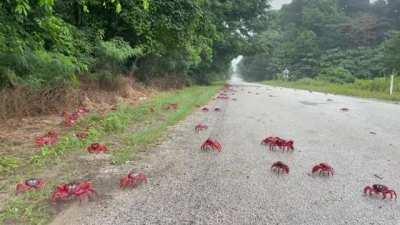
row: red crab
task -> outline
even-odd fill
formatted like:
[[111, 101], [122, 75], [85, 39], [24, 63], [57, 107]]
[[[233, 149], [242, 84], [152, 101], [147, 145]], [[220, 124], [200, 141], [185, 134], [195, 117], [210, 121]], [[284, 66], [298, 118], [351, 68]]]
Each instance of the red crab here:
[[120, 188], [124, 189], [129, 187], [131, 188], [135, 188], [142, 183], [147, 183], [147, 178], [144, 174], [144, 173], [133, 174], [133, 172], [130, 172], [127, 176], [123, 177], [120, 181]]
[[46, 135], [36, 138], [35, 142], [38, 148], [39, 147], [43, 147], [49, 145], [53, 145], [57, 143], [58, 141], [58, 135], [57, 133], [53, 131], [49, 131]]
[[80, 107], [77, 111], [77, 112], [79, 116], [84, 115], [90, 112], [90, 110], [84, 107]]
[[195, 131], [198, 133], [201, 131], [209, 129], [208, 128], [208, 126], [203, 124], [199, 124], [195, 127]]
[[281, 149], [289, 151], [293, 151], [294, 149], [294, 141], [292, 140], [288, 140], [284, 141], [281, 147], [279, 146]]
[[272, 151], [276, 147], [276, 143], [281, 139], [278, 137], [268, 137], [263, 140], [261, 142], [262, 145], [268, 145], [270, 150]]
[[65, 126], [70, 127], [74, 126], [77, 122], [80, 116], [81, 115], [77, 112], [75, 112], [71, 114], [67, 113], [64, 114], [64, 120]]
[[88, 200], [97, 194], [93, 187], [92, 183], [88, 181], [85, 181], [81, 183], [75, 183], [75, 182], [67, 184], [62, 184], [56, 187], [56, 189], [53, 193], [51, 198], [52, 202], [65, 201], [69, 200], [72, 198], [77, 198], [81, 201], [84, 200]]
[[43, 180], [39, 179], [29, 179], [17, 184], [16, 187], [16, 192], [17, 196], [18, 194], [26, 192], [32, 190], [37, 190], [41, 189], [45, 186], [45, 182]]
[[229, 100], [228, 99], [230, 98], [226, 96], [218, 96], [217, 99]]
[[268, 145], [271, 151], [275, 149], [275, 147], [279, 147], [278, 148], [283, 150], [283, 151], [287, 150], [287, 151], [291, 150], [292, 152], [294, 149], [294, 141], [290, 140], [288, 140], [288, 141], [278, 137], [268, 137], [260, 142], [262, 143], [260, 144], [267, 145]]
[[76, 112], [70, 113], [65, 112], [63, 113], [64, 119], [64, 123], [66, 127], [71, 127], [75, 125], [78, 121], [80, 117], [85, 115], [86, 114], [90, 112], [90, 110], [86, 108], [82, 107], [79, 107]]
[[87, 146], [87, 150], [89, 153], [93, 153], [97, 154], [102, 153], [106, 153], [108, 152], [108, 148], [104, 145], [98, 143], [95, 143], [91, 144], [88, 148]]
[[279, 175], [282, 171], [282, 173], [289, 174], [289, 166], [288, 166], [282, 162], [281, 161], [277, 161], [279, 162], [275, 162], [271, 167], [271, 171], [272, 169], [273, 171], [278, 173]]
[[212, 150], [219, 152], [223, 151], [222, 150], [222, 145], [216, 140], [214, 140], [210, 138], [208, 138], [201, 146], [201, 150], [205, 151]]
[[80, 140], [85, 140], [87, 137], [88, 139], [89, 133], [86, 131], [82, 132], [80, 132], [75, 134], [76, 137]]
[[334, 173], [334, 170], [329, 164], [325, 163], [321, 163], [317, 165], [312, 168], [312, 172], [313, 174], [319, 172], [320, 175], [329, 175], [327, 176], [332, 175], [333, 177]]
[[176, 103], [172, 103], [167, 105], [163, 108], [166, 110], [174, 110], [174, 111], [178, 109], [178, 104]]
[[373, 184], [375, 185], [365, 187], [364, 190], [364, 194], [370, 194], [368, 195], [377, 194], [377, 195], [381, 194], [383, 195], [383, 199], [386, 199], [386, 197], [389, 193], [390, 197], [390, 199], [393, 199], [393, 195], [395, 199], [397, 199], [397, 195], [395, 191], [390, 189], [386, 186], [379, 184]]
[[203, 107], [202, 110], [204, 112], [209, 112], [209, 109], [207, 107]]

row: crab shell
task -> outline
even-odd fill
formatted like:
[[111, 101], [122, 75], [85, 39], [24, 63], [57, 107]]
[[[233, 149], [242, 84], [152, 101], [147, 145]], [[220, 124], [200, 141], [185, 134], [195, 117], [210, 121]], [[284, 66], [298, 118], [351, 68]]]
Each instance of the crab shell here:
[[62, 201], [66, 201], [71, 199], [71, 198], [75, 197], [79, 198], [80, 201], [91, 198], [92, 196], [97, 194], [93, 187], [92, 183], [88, 181], [85, 181], [81, 183], [76, 183], [62, 184], [56, 187], [56, 189], [53, 193], [51, 198], [52, 202]]
[[319, 174], [321, 175], [325, 175], [327, 174], [328, 176], [331, 175], [333, 176], [334, 174], [334, 170], [329, 164], [325, 163], [321, 163], [313, 167], [312, 172], [313, 174], [317, 172], [321, 173]]
[[68, 184], [62, 184], [58, 186], [57, 186], [55, 191], [53, 193], [51, 198], [52, 202], [56, 202], [60, 200], [63, 201], [64, 201], [68, 200], [72, 193], [71, 192]]
[[84, 139], [88, 138], [89, 135], [88, 132], [78, 132], [80, 133], [76, 133], [75, 136], [80, 140], [86, 140]]
[[288, 150], [294, 150], [294, 141], [292, 140], [287, 140], [289, 141], [285, 141], [283, 145], [283, 148], [286, 148]]
[[120, 188], [123, 189], [130, 187], [131, 188], [135, 188], [142, 183], [147, 183], [147, 178], [144, 174], [144, 173], [133, 174], [133, 172], [130, 172], [127, 176], [123, 177], [120, 181]]
[[290, 168], [289, 170], [289, 166], [280, 161], [277, 161], [279, 162], [275, 162], [271, 167], [271, 171], [272, 170], [278, 173], [282, 172], [286, 174], [289, 174]]
[[277, 138], [278, 137], [269, 137], [265, 138], [265, 139], [261, 141], [261, 144], [265, 145], [274, 144], [276, 142]]
[[35, 142], [38, 147], [43, 147], [47, 145], [53, 145], [57, 143], [58, 141], [58, 135], [57, 133], [53, 131], [49, 131], [46, 135], [36, 138]]
[[65, 112], [64, 119], [65, 126], [70, 127], [74, 126], [77, 122], [81, 114], [78, 112], [75, 112], [73, 113], [70, 114], [66, 113]]
[[45, 186], [45, 182], [43, 180], [39, 179], [29, 179], [17, 184], [16, 187], [16, 194], [23, 193], [32, 190], [37, 190], [41, 189]]
[[195, 127], [195, 131], [199, 133], [200, 131], [208, 129], [208, 126], [203, 124], [199, 124]]
[[270, 149], [271, 150], [272, 150], [276, 147], [283, 150], [283, 151], [288, 150], [286, 151], [293, 150], [294, 150], [294, 142], [293, 140], [289, 140], [287, 141], [281, 138], [277, 137], [268, 137], [261, 141], [262, 146], [263, 145], [268, 145]]
[[364, 194], [367, 194], [372, 195], [373, 193], [378, 194], [382, 194], [383, 196], [382, 200], [383, 199], [386, 199], [386, 195], [388, 194], [390, 195], [390, 199], [393, 199], [393, 195], [395, 199], [397, 199], [397, 195], [395, 191], [390, 189], [387, 186], [379, 184], [375, 184], [371, 186], [366, 186], [364, 189]]
[[87, 149], [88, 152], [91, 153], [99, 154], [100, 153], [106, 153], [108, 152], [108, 148], [104, 145], [98, 143], [94, 143], [90, 145]]
[[201, 145], [201, 150], [205, 151], [209, 150], [213, 150], [219, 152], [223, 151], [222, 150], [222, 146], [217, 140], [213, 140], [209, 138]]

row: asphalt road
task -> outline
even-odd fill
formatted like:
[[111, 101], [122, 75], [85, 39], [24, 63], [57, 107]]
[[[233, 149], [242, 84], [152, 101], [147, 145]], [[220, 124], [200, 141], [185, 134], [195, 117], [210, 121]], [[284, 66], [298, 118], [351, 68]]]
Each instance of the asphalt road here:
[[[100, 224], [104, 225], [151, 224], [208, 224], [327, 225], [337, 224], [384, 225], [400, 225], [400, 202], [363, 196], [363, 187], [377, 183], [387, 185], [400, 193], [400, 105], [370, 100], [249, 84], [238, 81], [235, 86], [237, 101], [215, 100], [209, 104], [210, 108], [221, 107], [223, 112], [196, 112], [177, 126], [171, 129], [167, 139], [157, 147], [141, 156], [140, 161], [132, 167], [149, 175], [149, 183], [133, 190], [112, 192], [110, 198], [80, 206], [71, 207], [56, 219], [52, 224]], [[277, 136], [294, 140], [296, 149], [293, 153], [269, 152], [259, 141], [268, 136]], [[200, 151], [199, 146], [209, 135], [217, 139], [224, 145], [222, 153], [207, 153]], [[311, 167], [322, 162], [328, 162], [333, 166], [336, 172], [334, 176], [329, 178], [311, 176]], [[279, 159], [290, 166], [290, 174], [278, 176], [270, 170], [270, 166]], [[197, 135], [193, 132], [194, 126], [201, 121], [210, 126], [209, 130]], [[109, 168], [99, 172], [99, 176], [111, 175], [115, 176], [123, 170], [128, 170], [132, 166], [116, 170]], [[349, 112], [342, 112], [339, 108], [349, 108]]]

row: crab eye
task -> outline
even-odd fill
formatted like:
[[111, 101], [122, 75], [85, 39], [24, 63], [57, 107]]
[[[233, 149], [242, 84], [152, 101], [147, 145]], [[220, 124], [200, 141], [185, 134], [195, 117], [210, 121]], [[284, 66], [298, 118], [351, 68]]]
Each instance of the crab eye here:
[[78, 186], [74, 183], [70, 183], [69, 185], [68, 183], [68, 190], [71, 192], [75, 191], [77, 187]]
[[36, 187], [38, 184], [38, 180], [36, 179], [29, 179], [31, 180], [26, 180], [25, 184], [28, 186], [32, 187]]

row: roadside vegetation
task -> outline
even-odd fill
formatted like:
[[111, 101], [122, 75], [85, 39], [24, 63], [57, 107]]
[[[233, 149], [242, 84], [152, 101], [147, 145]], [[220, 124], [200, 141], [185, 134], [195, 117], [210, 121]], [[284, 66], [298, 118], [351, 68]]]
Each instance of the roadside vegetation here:
[[[91, 115], [63, 136], [58, 144], [52, 147], [45, 148], [28, 158], [24, 156], [16, 156], [12, 159], [1, 159], [0, 165], [2, 165], [0, 173], [4, 179], [1, 183], [0, 191], [11, 193], [5, 202], [0, 213], [0, 224], [46, 224], [57, 212], [55, 206], [51, 205], [50, 200], [51, 193], [57, 184], [95, 176], [104, 163], [116, 165], [124, 164], [134, 159], [137, 153], [145, 150], [150, 146], [157, 143], [169, 127], [175, 124], [206, 103], [217, 93], [221, 85], [215, 85], [203, 87], [196, 86], [176, 91], [161, 92], [149, 101], [135, 107], [124, 105], [120, 105], [117, 110], [104, 117], [97, 115]], [[81, 158], [88, 155], [86, 148], [92, 142], [98, 142], [106, 144], [111, 150], [109, 158], [89, 167], [82, 167], [82, 163], [88, 164]], [[44, 179], [48, 182], [44, 190], [14, 196], [16, 183], [32, 177], [36, 177]], [[90, 126], [89, 137], [82, 142], [74, 136], [75, 131], [81, 130]], [[166, 110], [165, 105], [178, 103], [178, 110]], [[118, 183], [110, 184], [114, 190]]]
[[[400, 2], [396, 0], [380, 0], [376, 1], [362, 0], [294, 0], [289, 4], [285, 5], [279, 10], [273, 10], [268, 12], [270, 20], [266, 23], [262, 23], [265, 29], [253, 36], [251, 43], [260, 52], [250, 55], [245, 55], [239, 66], [240, 73], [246, 81], [271, 81], [267, 83], [358, 96], [398, 100], [398, 94], [392, 97], [388, 97], [390, 75], [398, 75], [400, 68], [400, 22], [399, 18]], [[285, 68], [289, 70], [289, 83], [274, 80], [282, 79]], [[399, 88], [397, 81], [394, 88]]]
[[262, 82], [268, 85], [275, 86], [315, 91], [326, 93], [330, 93], [335, 94], [352, 96], [366, 98], [371, 98], [394, 101], [400, 101], [400, 81], [395, 82], [394, 86], [399, 88], [393, 90], [395, 91], [391, 97], [389, 93], [390, 81], [391, 80], [383, 78], [377, 78], [373, 80], [357, 80], [353, 83], [341, 84], [327, 82], [327, 81], [306, 78], [295, 81], [273, 80]]
[[254, 19], [266, 20], [266, 9], [270, 8], [267, 0], [237, 0], [233, 1], [217, 0], [198, 1], [194, 0], [79, 0], [6, 0], [0, 2], [0, 95], [0, 118], [5, 119], [21, 113], [23, 116], [42, 115], [46, 113], [60, 112], [66, 107], [74, 107], [82, 102], [83, 95], [67, 96], [78, 88], [85, 88], [88, 80], [98, 82], [101, 89], [113, 91], [121, 77], [126, 76], [148, 85], [163, 88], [179, 87], [196, 84], [209, 84], [214, 81], [227, 79], [231, 60], [242, 52], [246, 52], [249, 46], [248, 35], [257, 33], [257, 26], [249, 26]]

